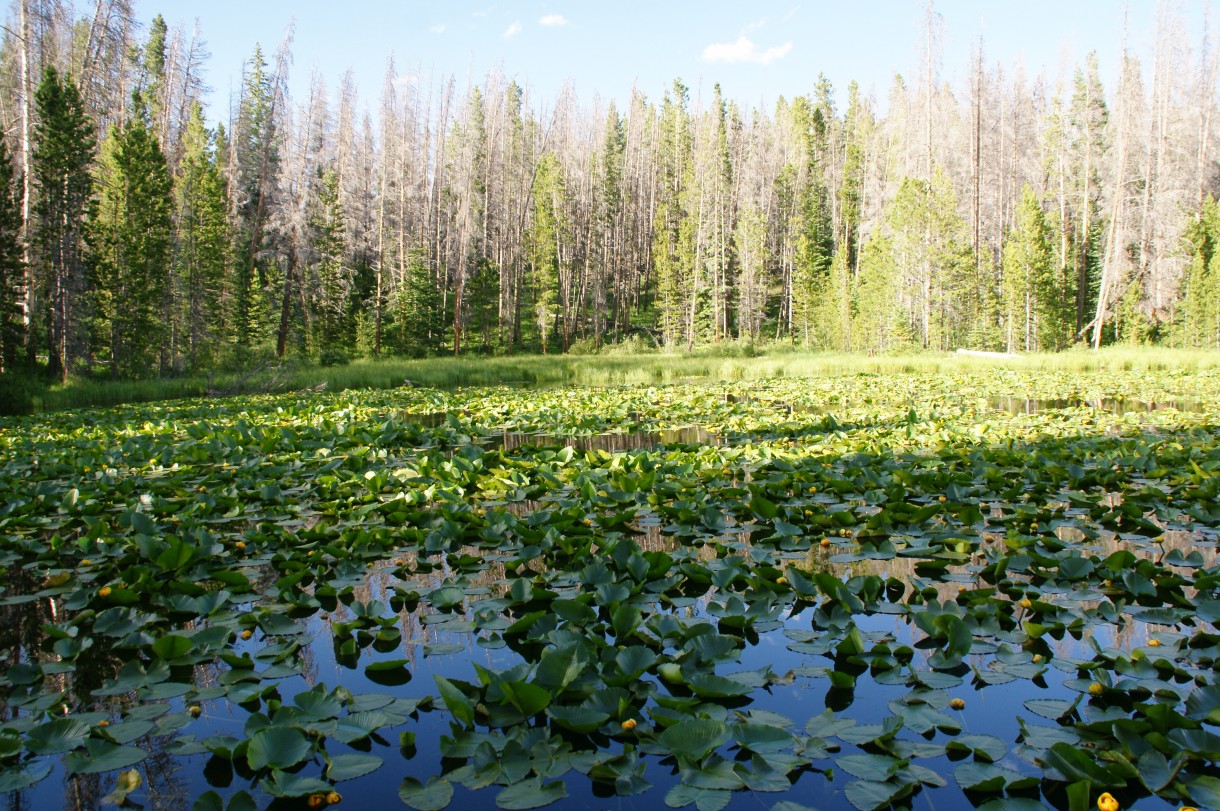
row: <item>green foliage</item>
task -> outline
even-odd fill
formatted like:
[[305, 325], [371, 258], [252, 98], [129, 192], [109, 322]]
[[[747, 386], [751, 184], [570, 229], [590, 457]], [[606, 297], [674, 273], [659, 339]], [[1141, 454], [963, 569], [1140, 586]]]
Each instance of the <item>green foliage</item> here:
[[[957, 212], [956, 200], [946, 175], [938, 168], [931, 182], [905, 177], [895, 198], [886, 206], [885, 229], [865, 246], [861, 269], [861, 310], [866, 311], [865, 322], [881, 330], [876, 339], [878, 350], [913, 341], [924, 348], [947, 349], [964, 344], [976, 322], [980, 307], [964, 224]], [[884, 239], [870, 250], [873, 240]]]
[[234, 242], [232, 326], [235, 342], [243, 348], [257, 346], [268, 338], [271, 332], [273, 313], [279, 313], [270, 299], [275, 297], [268, 278], [276, 273], [269, 261], [274, 234], [268, 225], [275, 204], [282, 135], [277, 127], [276, 106], [279, 90], [270, 74], [260, 46], [256, 46], [246, 72], [233, 138], [237, 218], [232, 237]]
[[1209, 195], [1198, 217], [1186, 232], [1191, 251], [1189, 264], [1184, 281], [1185, 293], [1180, 308], [1178, 334], [1182, 342], [1188, 346], [1220, 348], [1220, 251], [1216, 250], [1220, 242], [1220, 208], [1214, 198]]
[[1007, 239], [1004, 252], [1003, 301], [1007, 350], [1042, 351], [1063, 349], [1069, 344], [1074, 333], [1076, 291], [1075, 280], [1066, 267], [1056, 264], [1051, 245], [1052, 232], [1034, 190], [1026, 185], [1017, 213], [1017, 220]]
[[84, 322], [88, 307], [88, 287], [84, 257], [83, 228], [92, 189], [90, 166], [95, 151], [94, 126], [85, 113], [79, 91], [70, 76], [62, 80], [54, 67], [47, 66], [34, 98], [37, 112], [31, 168], [33, 185], [38, 191], [33, 208], [34, 231], [32, 241], [35, 251], [33, 309], [46, 321], [31, 330], [31, 335], [45, 331], [49, 374], [54, 379], [64, 381], [74, 360], [84, 357], [88, 344]]
[[309, 224], [312, 261], [307, 268], [312, 282], [308, 287], [315, 294], [311, 306], [312, 343], [321, 353], [340, 351], [354, 343], [347, 311], [350, 302], [351, 270], [347, 265], [346, 231], [342, 204], [340, 200], [339, 179], [334, 167], [319, 171], [310, 202]]
[[25, 296], [25, 267], [21, 237], [22, 224], [21, 203], [21, 191], [14, 175], [14, 166], [6, 142], [0, 138], [0, 374], [12, 374], [19, 365], [19, 359], [27, 338], [23, 315], [23, 304]]
[[695, 281], [695, 262], [697, 226], [692, 215], [697, 209], [694, 169], [692, 124], [688, 110], [689, 94], [687, 87], [676, 79], [672, 88], [663, 97], [658, 124], [660, 166], [658, 174], [658, 197], [652, 231], [652, 258], [656, 287], [656, 302], [662, 341], [666, 346], [675, 347], [685, 340], [689, 347], [696, 340], [693, 331], [698, 302]]
[[215, 136], [205, 126], [201, 104], [196, 103], [191, 106], [182, 139], [182, 155], [178, 163], [174, 186], [175, 214], [175, 236], [174, 269], [184, 310], [179, 317], [184, 326], [186, 367], [197, 370], [211, 368], [217, 363], [222, 346], [234, 337], [231, 333], [231, 314], [224, 305], [223, 298], [230, 268], [230, 235], [227, 215], [229, 206], [225, 180], [218, 163], [219, 152], [215, 144]]
[[794, 254], [792, 274], [792, 326], [794, 339], [798, 337], [805, 347], [841, 349], [843, 325], [839, 318], [840, 289], [831, 281], [831, 268], [834, 252], [834, 238], [829, 193], [821, 178], [826, 120], [823, 108], [812, 108], [808, 98], [799, 97], [793, 101], [791, 113], [793, 131], [798, 144], [798, 160], [789, 171], [783, 196], [790, 201], [787, 230]]
[[171, 313], [169, 275], [173, 218], [172, 184], [164, 156], [144, 116], [139, 113], [120, 127], [112, 126], [99, 155], [96, 181], [97, 199], [91, 209], [86, 235], [96, 287], [97, 325], [100, 340], [114, 376], [139, 377], [157, 371], [166, 358], [167, 314]]
[[433, 353], [439, 350], [444, 339], [445, 322], [440, 291], [422, 254], [412, 254], [401, 271], [402, 278], [389, 302], [385, 331], [384, 344], [388, 352], [409, 357], [417, 357]]
[[561, 281], [570, 270], [561, 263], [560, 247], [567, 241], [568, 227], [564, 219], [563, 210], [564, 183], [560, 165], [554, 155], [548, 151], [538, 162], [533, 199], [533, 214], [528, 241], [534, 301], [533, 312], [542, 353], [546, 355], [550, 338], [554, 333], [561, 311], [559, 303]]

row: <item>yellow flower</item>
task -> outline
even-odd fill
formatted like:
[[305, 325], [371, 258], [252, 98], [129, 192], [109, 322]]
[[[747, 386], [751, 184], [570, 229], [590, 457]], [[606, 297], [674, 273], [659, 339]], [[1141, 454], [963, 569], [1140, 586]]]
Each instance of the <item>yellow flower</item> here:
[[[1088, 689], [1088, 693], [1093, 696], [1100, 696], [1104, 691], [1104, 687], [1101, 683], [1093, 682]], [[1102, 796], [1108, 796], [1107, 794]]]
[[1027, 598], [1023, 598], [1019, 603], [1021, 607], [1027, 609], [1032, 608], [1032, 601]]
[[1097, 806], [1100, 811], [1119, 811], [1121, 805], [1110, 793], [1106, 792], [1101, 794], [1097, 801]]
[[325, 807], [327, 803], [327, 797], [323, 794], [311, 794], [307, 800], [307, 804], [310, 809], [320, 809]]
[[787, 577], [782, 576], [777, 579], [776, 583], [780, 585], [784, 585], [788, 583]]
[[342, 801], [342, 797], [340, 793], [336, 791], [331, 791], [326, 795], [326, 799], [329, 804], [337, 804]]
[[621, 728], [625, 731], [629, 731], [633, 729], [637, 726], [637, 720], [629, 718], [621, 723]]
[[202, 713], [202, 708], [198, 705], [191, 705], [188, 709], [189, 714], [193, 717], [197, 717]]
[[249, 640], [253, 635], [252, 629], [244, 629], [240, 635], [241, 639], [245, 640]]
[[821, 539], [820, 545], [823, 547], [827, 547], [830, 546], [830, 539], [825, 537]]
[[965, 708], [965, 701], [960, 698], [955, 698], [950, 701], [950, 707], [955, 710], [961, 710]]
[[1153, 638], [1148, 642], [1149, 646], [1156, 647], [1161, 645], [1161, 640]]
[[103, 598], [109, 597], [112, 591], [111, 586], [104, 586], [99, 590], [98, 595]]

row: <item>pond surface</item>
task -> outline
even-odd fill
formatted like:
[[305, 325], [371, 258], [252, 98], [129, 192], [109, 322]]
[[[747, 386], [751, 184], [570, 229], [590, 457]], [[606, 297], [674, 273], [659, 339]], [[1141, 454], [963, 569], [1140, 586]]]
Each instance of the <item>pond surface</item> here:
[[1016, 396], [992, 397], [988, 402], [992, 408], [1014, 414], [1038, 414], [1048, 411], [1072, 408], [1085, 408], [1117, 414], [1135, 414], [1169, 410], [1198, 413], [1206, 410], [1203, 403], [1191, 400], [1143, 401], [1111, 398], [1077, 399], [1064, 398], [1052, 399], [1027, 398]]
[[[422, 808], [840, 808], [1065, 808], [1109, 790], [1127, 807], [1208, 806], [1220, 793], [1220, 692], [1213, 667], [1220, 661], [1216, 422], [1210, 410], [1052, 406], [984, 413], [960, 406], [967, 381], [850, 379], [829, 393], [803, 381], [607, 390], [376, 392], [277, 397], [29, 419], [3, 430], [2, 535], [0, 785], [13, 808], [98, 808], [106, 795], [152, 808], [308, 808], [343, 803]], [[1203, 378], [1183, 388], [1198, 403], [1215, 383]]]

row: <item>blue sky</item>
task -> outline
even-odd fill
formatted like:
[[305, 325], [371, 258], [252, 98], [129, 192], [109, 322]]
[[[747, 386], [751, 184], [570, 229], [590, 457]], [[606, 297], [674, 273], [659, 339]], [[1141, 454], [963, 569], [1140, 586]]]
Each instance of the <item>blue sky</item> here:
[[[811, 91], [820, 72], [830, 77], [841, 104], [852, 78], [883, 103], [895, 72], [911, 75], [917, 68], [923, 1], [769, 0], [748, 3], [722, 2], [523, 0], [516, 2], [411, 2], [383, 0], [176, 0], [168, 9], [138, 0], [138, 11], [146, 20], [160, 9], [171, 26], [199, 24], [213, 57], [207, 63], [211, 118], [222, 119], [256, 41], [272, 54], [282, 39], [290, 19], [296, 19], [290, 90], [297, 101], [305, 98], [312, 70], [318, 69], [333, 92], [343, 71], [353, 69], [363, 105], [375, 110], [391, 52], [401, 73], [456, 75], [461, 88], [470, 75], [476, 83], [494, 66], [530, 89], [536, 105], [552, 102], [570, 78], [583, 105], [597, 96], [624, 104], [634, 84], [655, 101], [677, 76], [690, 87], [693, 100], [719, 82], [725, 95], [745, 107], [772, 106], [777, 98]], [[1028, 75], [1058, 76], [1061, 65], [1075, 66], [1089, 50], [1098, 50], [1106, 87], [1113, 86], [1123, 34], [1123, 4], [1117, 0], [937, 0], [936, 9], [943, 21], [943, 79], [963, 87], [973, 43], [982, 34], [988, 60], [1013, 68], [1021, 59]], [[1138, 54], [1151, 54], [1155, 8], [1154, 0], [1131, 0], [1127, 11], [1129, 44]], [[1188, 31], [1199, 32], [1209, 0], [1179, 0]]]

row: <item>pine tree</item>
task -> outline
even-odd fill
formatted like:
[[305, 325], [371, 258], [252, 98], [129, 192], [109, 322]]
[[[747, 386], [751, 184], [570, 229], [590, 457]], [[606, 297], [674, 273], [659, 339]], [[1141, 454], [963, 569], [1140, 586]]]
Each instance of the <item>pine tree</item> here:
[[333, 167], [321, 171], [310, 213], [311, 252], [313, 259], [309, 268], [314, 285], [312, 308], [313, 345], [322, 359], [336, 359], [344, 355], [352, 343], [352, 337], [346, 329], [349, 325], [347, 314], [351, 281], [350, 270], [346, 262], [346, 232], [343, 208], [340, 201], [338, 176]]
[[172, 185], [166, 161], [137, 94], [135, 101], [136, 115], [120, 127], [112, 126], [102, 147], [97, 182], [98, 199], [92, 209], [86, 232], [96, 281], [99, 323], [103, 324], [112, 373], [117, 376], [138, 377], [167, 365], [166, 342], [168, 325], [164, 317], [168, 295], [173, 205], [171, 197]]
[[747, 342], [759, 339], [766, 310], [767, 294], [766, 264], [767, 258], [766, 233], [766, 221], [762, 212], [752, 203], [748, 203], [742, 209], [738, 217], [733, 237], [733, 249], [738, 263], [737, 306], [737, 324], [738, 338]]
[[275, 182], [279, 173], [281, 137], [277, 123], [276, 87], [260, 48], [256, 47], [246, 74], [232, 147], [235, 151], [235, 184], [236, 227], [234, 231], [234, 331], [237, 344], [242, 347], [254, 347], [269, 335], [272, 306], [268, 297], [273, 289], [271, 277], [278, 272], [272, 266], [271, 250], [273, 237], [268, 224], [275, 205]]
[[1185, 345], [1220, 349], [1220, 249], [1220, 206], [1210, 194], [1205, 200], [1200, 214], [1187, 230], [1186, 235], [1191, 247], [1190, 261], [1184, 281], [1185, 290], [1180, 311], [1179, 337]]
[[1042, 351], [1062, 349], [1070, 342], [1075, 320], [1074, 290], [1069, 289], [1062, 274], [1057, 271], [1051, 240], [1052, 231], [1035, 192], [1026, 184], [1018, 210], [1016, 224], [1010, 232], [1004, 247], [1003, 281], [1007, 345], [1009, 350]]
[[440, 349], [445, 330], [444, 315], [440, 291], [421, 253], [415, 252], [409, 256], [404, 269], [404, 276], [390, 300], [384, 342], [389, 351], [399, 355], [420, 356], [430, 354]]
[[37, 247], [35, 266], [35, 304], [44, 311], [49, 373], [53, 379], [65, 381], [72, 362], [85, 357], [88, 349], [84, 322], [87, 309], [88, 286], [82, 241], [84, 220], [93, 184], [89, 169], [94, 153], [94, 126], [86, 114], [79, 91], [70, 76], [61, 80], [54, 67], [47, 67], [35, 96], [38, 122], [35, 128], [31, 172], [37, 195], [33, 215], [35, 223], [32, 243]]
[[175, 245], [174, 262], [177, 277], [184, 289], [181, 297], [185, 304], [183, 315], [187, 362], [190, 368], [205, 368], [215, 361], [225, 336], [224, 285], [229, 266], [230, 239], [227, 216], [228, 202], [226, 187], [212, 143], [213, 137], [204, 124], [202, 108], [197, 101], [191, 107], [182, 139], [182, 154], [175, 184]]
[[20, 351], [26, 338], [21, 305], [25, 295], [23, 287], [24, 265], [21, 238], [22, 223], [20, 182], [15, 179], [15, 171], [6, 141], [0, 137], [0, 373], [10, 372], [17, 366]]
[[535, 183], [533, 215], [529, 239], [529, 257], [533, 275], [534, 311], [542, 353], [548, 353], [549, 337], [554, 329], [558, 313], [557, 305], [560, 273], [560, 246], [565, 227], [562, 210], [563, 180], [560, 166], [552, 153], [546, 153], [538, 163]]
[[[888, 237], [889, 269], [875, 260], [868, 269], [868, 275], [888, 272], [896, 278], [896, 305], [907, 323], [905, 330], [889, 329], [890, 334], [910, 334], [924, 348], [947, 349], [967, 342], [980, 306], [974, 295], [972, 258], [963, 220], [957, 213], [956, 198], [944, 172], [937, 166], [930, 182], [910, 177], [903, 179], [897, 194], [885, 209], [885, 232]], [[869, 279], [871, 295], [882, 289], [878, 279]], [[877, 309], [872, 318], [880, 319], [884, 309]], [[867, 275], [862, 263], [861, 276]]]
[[665, 345], [675, 345], [685, 336], [689, 345], [696, 337], [689, 329], [698, 301], [695, 273], [697, 224], [692, 213], [697, 204], [692, 198], [695, 184], [690, 115], [687, 111], [688, 90], [680, 80], [675, 80], [672, 96], [667, 92], [663, 99], [659, 123], [657, 204], [653, 227], [652, 255], [661, 332]]
[[166, 72], [168, 27], [163, 15], [157, 14], [150, 23], [148, 39], [145, 45], [140, 66], [139, 84], [142, 96], [148, 105], [151, 127], [160, 137], [161, 131], [161, 122], [167, 117], [165, 108], [167, 91]]

